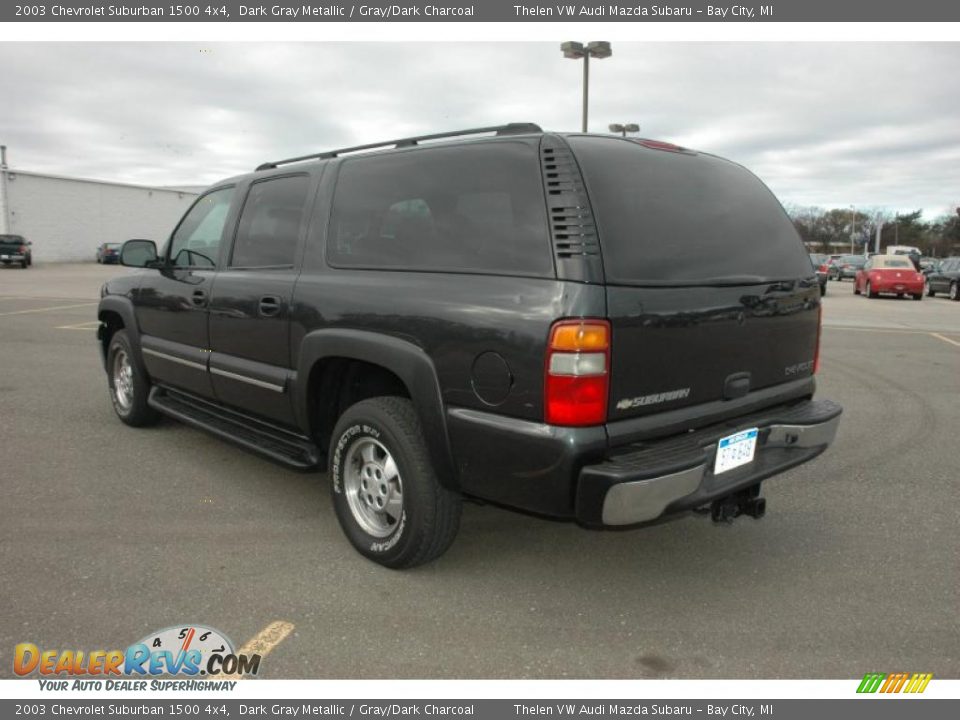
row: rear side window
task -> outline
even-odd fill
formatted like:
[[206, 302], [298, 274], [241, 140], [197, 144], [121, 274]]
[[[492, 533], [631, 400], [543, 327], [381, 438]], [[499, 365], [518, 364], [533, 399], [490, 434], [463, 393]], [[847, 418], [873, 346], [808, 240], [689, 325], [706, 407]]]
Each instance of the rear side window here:
[[250, 188], [242, 210], [231, 261], [232, 267], [255, 267], [290, 266], [294, 265], [303, 213], [309, 185], [309, 176], [297, 175], [270, 179], [254, 183]]
[[552, 276], [553, 264], [546, 226], [545, 203], [536, 149], [525, 143], [499, 142], [453, 147], [439, 147], [379, 156], [349, 158], [341, 165], [333, 202], [327, 246], [328, 262], [339, 267], [372, 268]]
[[810, 260], [796, 230], [777, 200], [761, 181], [741, 166], [710, 156], [649, 149], [635, 143], [612, 138], [574, 137], [569, 139], [585, 177], [598, 224], [606, 281], [625, 284], [678, 285], [715, 282], [735, 284], [810, 277]]

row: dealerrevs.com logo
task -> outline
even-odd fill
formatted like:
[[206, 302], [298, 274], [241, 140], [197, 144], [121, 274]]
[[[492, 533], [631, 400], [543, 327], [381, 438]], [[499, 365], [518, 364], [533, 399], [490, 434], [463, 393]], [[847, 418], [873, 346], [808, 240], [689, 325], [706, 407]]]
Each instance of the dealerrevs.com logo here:
[[[258, 675], [261, 658], [259, 654], [237, 654], [230, 639], [216, 629], [200, 625], [185, 625], [166, 628], [150, 634], [125, 649], [105, 650], [43, 649], [30, 642], [17, 644], [14, 653], [14, 673], [20, 677], [38, 674], [45, 689], [147, 690], [147, 680], [119, 680], [114, 678], [156, 678], [162, 676], [195, 680], [200, 677], [219, 682], [150, 681], [150, 689], [231, 689], [237, 677]], [[73, 680], [56, 680], [64, 676]]]

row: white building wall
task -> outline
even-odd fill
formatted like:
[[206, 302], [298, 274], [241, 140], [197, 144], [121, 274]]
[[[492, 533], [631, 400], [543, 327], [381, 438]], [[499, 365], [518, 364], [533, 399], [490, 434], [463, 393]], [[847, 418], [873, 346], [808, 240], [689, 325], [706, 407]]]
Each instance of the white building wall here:
[[94, 261], [97, 245], [106, 242], [121, 242], [133, 238], [153, 239], [160, 246], [167, 238], [177, 222], [197, 196], [192, 192], [60, 177], [8, 169], [7, 182], [9, 233], [24, 235], [32, 244], [33, 262]]

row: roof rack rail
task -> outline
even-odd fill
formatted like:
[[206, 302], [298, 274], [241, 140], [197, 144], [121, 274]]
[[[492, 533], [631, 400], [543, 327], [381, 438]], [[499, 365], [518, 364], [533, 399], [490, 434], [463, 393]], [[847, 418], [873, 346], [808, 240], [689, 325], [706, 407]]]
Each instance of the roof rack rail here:
[[380, 148], [396, 148], [417, 146], [420, 142], [465, 136], [494, 133], [498, 136], [537, 133], [543, 132], [541, 127], [533, 123], [510, 123], [505, 125], [470, 129], [418, 136], [356, 146], [327, 151], [320, 153], [264, 163], [257, 167], [256, 171], [274, 169], [279, 166], [309, 160], [335, 158], [344, 154]]

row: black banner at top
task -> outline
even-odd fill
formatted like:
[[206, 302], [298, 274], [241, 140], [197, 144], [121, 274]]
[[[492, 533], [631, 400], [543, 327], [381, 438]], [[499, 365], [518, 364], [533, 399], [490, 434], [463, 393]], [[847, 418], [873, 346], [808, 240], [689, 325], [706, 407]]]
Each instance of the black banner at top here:
[[197, 22], [452, 22], [618, 22], [949, 22], [960, 21], [960, 3], [937, 0], [801, 0], [746, 0], [741, 4], [725, 4], [724, 0], [709, 2], [639, 2], [635, 0], [572, 2], [540, 2], [532, 0], [439, 0], [435, 2], [370, 0], [363, 3], [321, 3], [284, 0], [259, 4], [234, 0], [215, 0], [190, 4], [191, 0], [115, 0], [111, 2], [96, 0], [27, 0], [22, 3], [0, 5], [0, 22], [108, 22], [112, 21]]

